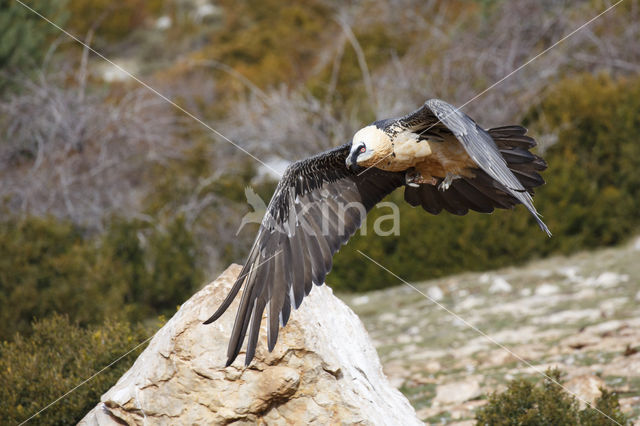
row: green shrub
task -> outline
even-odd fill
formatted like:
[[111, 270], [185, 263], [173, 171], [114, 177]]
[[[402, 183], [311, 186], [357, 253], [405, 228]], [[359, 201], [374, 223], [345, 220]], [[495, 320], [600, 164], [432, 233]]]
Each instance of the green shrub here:
[[[147, 224], [135, 221], [125, 221], [115, 220], [105, 234], [101, 236], [101, 243], [99, 247], [99, 261], [96, 266], [98, 288], [106, 289], [115, 284], [122, 299], [121, 304], [126, 311], [126, 317], [130, 320], [141, 320], [161, 314], [173, 314], [178, 306], [192, 295], [202, 283], [202, 273], [196, 262], [196, 245], [191, 233], [187, 229], [183, 219], [179, 218], [172, 222], [163, 230], [152, 228]], [[141, 236], [147, 241], [143, 244]]]
[[[303, 3], [285, 2], [278, 0], [246, 0], [242, 1], [220, 0], [215, 3], [222, 9], [222, 19], [220, 24], [206, 29], [202, 39], [202, 47], [192, 53], [191, 58], [197, 61], [202, 60], [207, 61], [213, 58], [218, 62], [230, 67], [260, 88], [278, 86], [285, 82], [291, 85], [301, 83], [313, 73], [318, 60], [318, 52], [327, 43], [331, 42], [334, 32], [326, 29], [337, 26], [331, 18], [332, 14], [331, 7], [319, 0], [309, 0]], [[223, 72], [216, 73], [216, 102], [206, 106], [207, 113], [215, 116], [228, 114], [228, 100], [246, 92], [247, 88], [238, 78]], [[179, 65], [173, 70], [180, 75], [183, 68]]]
[[110, 44], [121, 43], [135, 31], [147, 27], [162, 11], [164, 2], [160, 0], [126, 0], [118, 2], [113, 2], [106, 0], [68, 0], [68, 5], [69, 22], [66, 29], [83, 40], [90, 30], [94, 30], [95, 36], [92, 45], [100, 51], [114, 49]]
[[550, 226], [559, 237], [550, 240], [546, 252], [558, 250], [564, 252], [588, 247], [616, 244], [638, 230], [640, 223], [640, 175], [636, 172], [640, 166], [640, 146], [637, 142], [640, 131], [640, 78], [614, 80], [606, 75], [595, 76], [585, 75], [579, 78], [567, 79], [549, 90], [546, 99], [527, 119], [531, 127], [558, 135], [558, 142], [545, 153], [550, 168], [545, 175], [548, 184], [540, 192], [539, 204]]
[[[599, 410], [620, 424], [626, 424], [626, 419], [620, 410], [617, 395], [603, 389], [601, 397], [596, 402], [597, 410], [589, 407], [579, 411], [579, 405], [576, 399], [551, 380], [545, 378], [542, 384], [536, 385], [529, 381], [523, 380], [515, 380], [510, 383], [506, 391], [490, 395], [488, 404], [477, 411], [476, 418], [479, 425], [519, 425], [523, 426], [558, 425], [571, 425], [594, 426], [614, 424], [611, 420], [601, 414]], [[547, 370], [547, 375], [559, 383], [562, 374], [557, 370]]]
[[[0, 347], [0, 424], [19, 424], [120, 357], [153, 334], [153, 330], [120, 322], [108, 321], [102, 325], [83, 329], [72, 323], [64, 316], [54, 315], [48, 319], [37, 321], [33, 324], [33, 332], [30, 337], [16, 336], [13, 342], [3, 342]], [[34, 419], [38, 425], [60, 425], [75, 424], [98, 402], [101, 395], [109, 389], [130, 366], [143, 349], [143, 345], [70, 393]]]
[[221, 0], [218, 4], [225, 10], [224, 26], [212, 36], [209, 46], [199, 54], [207, 58], [214, 57], [218, 60], [232, 67], [260, 87], [275, 85], [279, 82], [297, 80], [309, 74], [309, 69], [326, 34], [324, 33], [330, 12], [323, 2], [315, 0], [308, 1], [304, 4], [286, 3], [276, 0], [258, 1], [254, 0], [238, 1]]
[[178, 219], [168, 224], [164, 231], [140, 222], [114, 219], [102, 235], [91, 235], [85, 230], [52, 218], [29, 218], [0, 222], [0, 340], [9, 340], [17, 331], [28, 336], [33, 318], [43, 318], [57, 312], [66, 314], [73, 321], [83, 325], [102, 323], [106, 318], [139, 321], [162, 314], [172, 314], [176, 308], [195, 292], [201, 284], [202, 274], [196, 262], [196, 245], [183, 220]]
[[74, 320], [84, 323], [100, 322], [106, 313], [104, 308], [110, 304], [110, 291], [105, 291], [103, 295], [92, 278], [93, 265], [95, 261], [96, 251], [85, 242], [79, 229], [67, 223], [61, 223], [49, 218], [31, 218], [23, 220], [0, 222], [0, 340], [10, 339], [15, 332], [28, 333], [31, 321], [36, 317], [44, 317], [53, 312], [68, 312]]
[[[59, 31], [17, 2], [10, 0], [0, 0], [0, 28], [2, 28], [2, 37], [0, 37], [0, 70], [8, 71], [23, 70], [41, 65], [40, 62], [49, 47], [46, 41]], [[26, 3], [31, 7], [63, 26], [68, 18], [67, 14], [63, 12], [66, 2], [65, 0], [37, 0]], [[3, 77], [0, 75], [0, 89], [3, 84]]]

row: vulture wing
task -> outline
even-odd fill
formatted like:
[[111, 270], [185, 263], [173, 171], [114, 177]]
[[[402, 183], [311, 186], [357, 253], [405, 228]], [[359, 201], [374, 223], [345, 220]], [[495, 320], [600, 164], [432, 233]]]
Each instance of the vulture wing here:
[[249, 336], [245, 360], [247, 366], [254, 356], [263, 312], [267, 309], [267, 335], [269, 352], [275, 346], [280, 326], [287, 323], [292, 306], [297, 309], [311, 290], [313, 284], [322, 285], [325, 277], [332, 267], [332, 256], [355, 233], [368, 211], [383, 198], [405, 182], [403, 173], [390, 172], [373, 168], [357, 173], [346, 168], [345, 161], [349, 153], [350, 143], [293, 164], [288, 168], [278, 185], [270, 202], [254, 243], [239, 277], [221, 306], [205, 323], [212, 323], [224, 313], [244, 285], [244, 289], [227, 351], [227, 365], [231, 364], [239, 354], [248, 330]]
[[439, 193], [433, 185], [422, 185], [418, 188], [406, 188], [405, 199], [412, 205], [422, 204], [425, 210], [436, 214], [443, 208], [455, 214], [465, 214], [469, 208], [483, 212], [490, 212], [494, 207], [507, 208], [521, 202], [535, 218], [542, 230], [551, 235], [550, 231], [541, 219], [533, 204], [532, 195], [533, 187], [541, 185], [545, 182], [536, 172], [546, 168], [545, 161], [526, 150], [536, 144], [532, 138], [525, 136], [526, 130], [519, 126], [507, 126], [495, 129], [485, 130], [478, 126], [475, 121], [455, 107], [439, 99], [430, 99], [417, 110], [388, 124], [391, 129], [400, 130], [407, 130], [424, 135], [432, 134], [439, 136], [444, 133], [453, 134], [481, 170], [474, 179], [456, 179], [448, 190]]

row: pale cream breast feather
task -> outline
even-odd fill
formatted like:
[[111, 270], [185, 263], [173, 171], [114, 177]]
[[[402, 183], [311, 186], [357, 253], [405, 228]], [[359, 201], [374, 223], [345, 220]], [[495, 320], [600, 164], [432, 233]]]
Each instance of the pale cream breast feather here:
[[432, 150], [429, 142], [425, 140], [419, 141], [419, 136], [415, 133], [409, 131], [405, 131], [397, 134], [393, 141], [394, 152], [398, 161], [407, 162], [413, 162], [424, 158], [432, 154]]
[[409, 131], [401, 131], [392, 138], [385, 132], [374, 125], [370, 125], [361, 129], [354, 135], [353, 142], [354, 146], [358, 146], [361, 142], [366, 145], [366, 151], [358, 157], [358, 164], [366, 167], [375, 166], [384, 170], [395, 171], [405, 170], [431, 155], [433, 151], [429, 141], [425, 140], [419, 140], [419, 135]]

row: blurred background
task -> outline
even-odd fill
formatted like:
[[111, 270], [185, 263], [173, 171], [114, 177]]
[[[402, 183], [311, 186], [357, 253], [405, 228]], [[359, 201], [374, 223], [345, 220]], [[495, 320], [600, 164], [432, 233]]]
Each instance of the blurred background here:
[[[267, 201], [277, 182], [278, 176], [15, 1], [0, 1], [0, 341], [0, 375], [5, 394], [0, 397], [0, 417], [20, 421], [150, 335], [184, 301], [232, 262], [242, 263], [258, 226], [247, 226], [236, 236], [241, 217], [250, 210], [243, 190], [249, 185]], [[349, 141], [355, 131], [372, 120], [405, 114], [434, 96], [460, 106], [615, 2], [599, 0], [361, 0], [357, 1], [207, 0], [28, 0], [24, 2], [279, 171], [290, 162]], [[547, 239], [524, 209], [454, 217], [445, 212], [436, 217], [403, 203], [401, 190], [390, 196], [401, 208], [400, 237], [357, 236], [339, 252], [327, 283], [344, 294], [374, 290], [401, 284], [361, 258], [359, 248], [408, 280], [426, 280], [465, 271], [482, 271], [600, 247], [626, 244], [640, 229], [640, 0], [626, 1], [463, 108], [484, 127], [522, 123], [539, 142], [537, 150], [550, 164], [534, 201], [555, 237]], [[61, 424], [78, 420], [131, 363], [135, 353], [61, 403], [49, 421]]]

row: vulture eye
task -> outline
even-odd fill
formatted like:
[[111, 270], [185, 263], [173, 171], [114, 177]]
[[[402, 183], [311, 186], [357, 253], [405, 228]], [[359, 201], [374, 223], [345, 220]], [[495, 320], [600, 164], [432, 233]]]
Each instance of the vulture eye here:
[[358, 150], [362, 153], [364, 153], [366, 151], [366, 147], [364, 146], [363, 146]]

